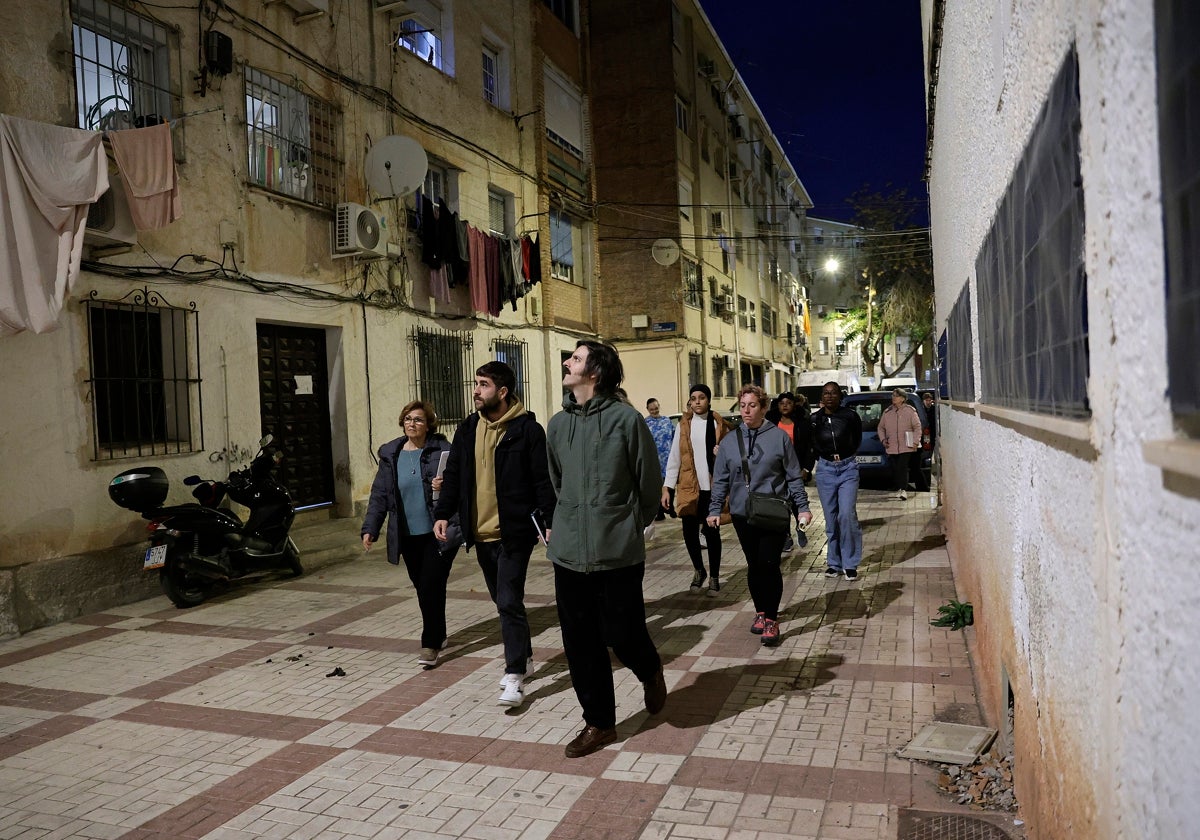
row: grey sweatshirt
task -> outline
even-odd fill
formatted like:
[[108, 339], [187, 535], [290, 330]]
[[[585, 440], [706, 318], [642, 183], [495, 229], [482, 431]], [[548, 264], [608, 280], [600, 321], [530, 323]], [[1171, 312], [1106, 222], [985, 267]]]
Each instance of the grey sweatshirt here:
[[[801, 476], [801, 466], [796, 456], [794, 446], [788, 435], [769, 421], [765, 420], [757, 430], [750, 430], [743, 424], [724, 437], [719, 445], [714, 468], [709, 516], [719, 515], [727, 497], [731, 515], [745, 518], [748, 495], [750, 491], [792, 499], [799, 513], [809, 511], [809, 503]], [[742, 467], [737, 435], [741, 435], [750, 469], [750, 486], [748, 491]]]

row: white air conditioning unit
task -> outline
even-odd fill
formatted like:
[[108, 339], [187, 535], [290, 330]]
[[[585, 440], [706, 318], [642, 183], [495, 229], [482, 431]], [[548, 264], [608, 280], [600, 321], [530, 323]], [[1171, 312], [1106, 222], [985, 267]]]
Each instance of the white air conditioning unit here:
[[825, 305], [818, 305], [816, 308], [816, 313], [818, 317], [823, 317], [826, 315], [827, 309]]
[[728, 354], [724, 354], [721, 358], [722, 364], [724, 368], [731, 368], [733, 363], [732, 355]]
[[735, 311], [734, 298], [732, 294], [726, 294], [722, 300], [722, 308], [724, 313], [731, 314]]
[[133, 245], [137, 243], [137, 233], [133, 223], [123, 181], [118, 173], [110, 173], [110, 187], [98, 200], [89, 207], [84, 238], [85, 244], [100, 247], [112, 247]]
[[333, 237], [332, 250], [334, 256], [353, 256], [369, 259], [382, 258], [388, 256], [386, 220], [382, 215], [369, 208], [353, 203], [337, 204], [333, 226]]
[[726, 229], [726, 211], [711, 211], [710, 226], [713, 231], [719, 231], [724, 232]]

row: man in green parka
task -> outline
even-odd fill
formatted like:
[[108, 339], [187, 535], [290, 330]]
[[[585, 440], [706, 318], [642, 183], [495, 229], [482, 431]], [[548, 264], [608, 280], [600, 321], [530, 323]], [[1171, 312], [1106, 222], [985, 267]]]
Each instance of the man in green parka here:
[[565, 364], [564, 386], [569, 390], [562, 410], [547, 425], [547, 444], [551, 482], [557, 495], [553, 532], [546, 549], [554, 567], [557, 606], [564, 648], [574, 689], [583, 710], [585, 727], [564, 749], [568, 759], [591, 754], [616, 740], [616, 700], [608, 647], [643, 683], [645, 709], [652, 715], [662, 710], [667, 694], [661, 660], [647, 629], [642, 586], [645, 569], [644, 528], [652, 522], [659, 508], [661, 476], [655, 441], [639, 413], [615, 395], [623, 377], [623, 367], [614, 347], [597, 341], [581, 340]]

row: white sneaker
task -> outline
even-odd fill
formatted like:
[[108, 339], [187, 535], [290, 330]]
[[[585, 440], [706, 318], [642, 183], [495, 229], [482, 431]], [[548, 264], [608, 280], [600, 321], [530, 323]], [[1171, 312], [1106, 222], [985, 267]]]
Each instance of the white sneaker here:
[[523, 691], [523, 681], [521, 675], [515, 674], [506, 674], [503, 683], [504, 689], [497, 701], [499, 705], [515, 708], [521, 706], [524, 698]]
[[[534, 664], [532, 655], [527, 658], [523, 679], [527, 679], [532, 675], [534, 668]], [[506, 684], [506, 680], [509, 675], [510, 674], [504, 673], [498, 683], [499, 686], [503, 688]]]
[[901, 501], [906, 501], [908, 497], [906, 491], [902, 490], [898, 493], [897, 498]]

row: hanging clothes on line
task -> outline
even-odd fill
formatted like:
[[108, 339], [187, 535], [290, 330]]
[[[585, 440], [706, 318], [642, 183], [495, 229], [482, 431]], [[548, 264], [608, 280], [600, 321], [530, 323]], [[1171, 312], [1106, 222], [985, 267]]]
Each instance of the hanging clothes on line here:
[[161, 229], [181, 217], [182, 213], [171, 131], [167, 122], [149, 127], [107, 132], [118, 168], [121, 173], [133, 223], [137, 230], [144, 231]]
[[37, 122], [0, 114], [0, 337], [27, 330], [40, 334], [57, 328], [60, 311], [79, 274], [88, 209], [109, 188], [108, 169], [100, 133]]

